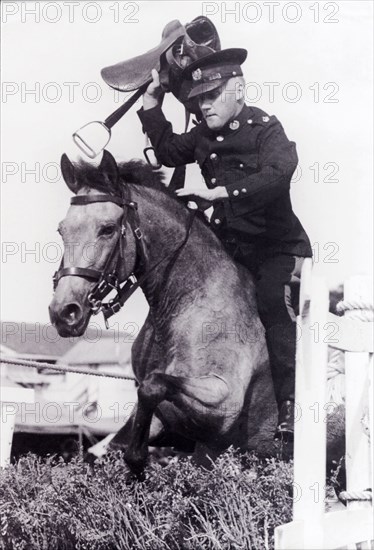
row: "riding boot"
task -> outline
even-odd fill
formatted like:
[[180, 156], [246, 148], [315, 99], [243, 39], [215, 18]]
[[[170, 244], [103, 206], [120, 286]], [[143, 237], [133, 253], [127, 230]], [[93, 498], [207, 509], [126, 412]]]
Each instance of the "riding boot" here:
[[277, 434], [292, 438], [294, 430], [294, 412], [295, 390], [295, 371], [296, 349], [296, 323], [290, 321], [290, 323], [279, 325], [275, 325], [266, 331], [267, 344], [269, 353], [271, 370], [279, 414]]

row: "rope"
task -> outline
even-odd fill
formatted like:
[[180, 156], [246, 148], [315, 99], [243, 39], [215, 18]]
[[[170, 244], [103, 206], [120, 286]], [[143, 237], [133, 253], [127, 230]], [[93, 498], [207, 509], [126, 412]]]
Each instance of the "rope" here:
[[363, 491], [344, 491], [340, 492], [339, 497], [340, 500], [344, 502], [361, 501], [372, 501], [372, 494], [371, 490], [367, 490]]
[[0, 361], [4, 364], [23, 366], [33, 368], [54, 370], [63, 373], [71, 372], [72, 373], [112, 378], [124, 380], [129, 380], [136, 381], [135, 377], [126, 375], [119, 373], [110, 372], [102, 373], [104, 372], [94, 371], [88, 367], [73, 367], [66, 365], [61, 364], [57, 365], [35, 361], [1, 357]]
[[354, 301], [346, 300], [341, 300], [336, 306], [336, 311], [339, 313], [343, 313], [347, 311], [354, 312], [354, 317], [359, 320], [366, 322], [373, 322], [374, 318], [374, 311], [373, 304], [367, 301], [353, 300]]

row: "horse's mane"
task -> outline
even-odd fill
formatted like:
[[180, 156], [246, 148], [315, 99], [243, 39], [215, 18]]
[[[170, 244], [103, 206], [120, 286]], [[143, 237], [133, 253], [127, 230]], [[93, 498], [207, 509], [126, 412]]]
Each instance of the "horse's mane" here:
[[[123, 184], [129, 183], [139, 185], [143, 187], [151, 188], [165, 193], [171, 196], [176, 197], [167, 188], [164, 183], [165, 177], [164, 173], [159, 171], [155, 172], [150, 165], [139, 159], [133, 159], [126, 162], [122, 162], [118, 164], [118, 170], [120, 179]], [[110, 186], [108, 189], [108, 180], [98, 166], [93, 165], [85, 162], [80, 162], [76, 167], [76, 172], [77, 182], [79, 187], [87, 187], [105, 193], [110, 192], [114, 193], [117, 191]]]
[[[140, 159], [133, 159], [129, 161], [118, 163], [118, 169], [120, 185], [130, 184], [134, 184], [142, 188], [154, 189], [170, 197], [179, 204], [183, 203], [185, 206], [185, 201], [178, 199], [174, 192], [170, 190], [164, 185], [165, 176], [163, 172], [158, 171], [154, 171], [150, 165]], [[78, 188], [86, 187], [101, 192], [116, 195], [120, 195], [120, 190], [112, 185], [108, 177], [96, 166], [82, 161], [76, 165], [76, 176]], [[210, 228], [207, 220], [202, 212], [198, 211], [195, 216], [202, 221], [204, 225]]]
[[[167, 188], [164, 183], [165, 179], [164, 173], [159, 171], [154, 171], [150, 165], [139, 159], [133, 159], [127, 162], [123, 162], [118, 165], [120, 177], [127, 183], [132, 183], [144, 186], [145, 187], [150, 187], [158, 190], [167, 192]], [[169, 191], [168, 194], [172, 194]]]

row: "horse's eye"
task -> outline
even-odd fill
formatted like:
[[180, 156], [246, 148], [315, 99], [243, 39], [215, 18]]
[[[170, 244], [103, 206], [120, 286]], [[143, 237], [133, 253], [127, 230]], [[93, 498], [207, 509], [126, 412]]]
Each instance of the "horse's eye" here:
[[103, 236], [110, 237], [114, 234], [116, 227], [115, 225], [109, 225], [102, 227], [99, 231], [99, 236]]

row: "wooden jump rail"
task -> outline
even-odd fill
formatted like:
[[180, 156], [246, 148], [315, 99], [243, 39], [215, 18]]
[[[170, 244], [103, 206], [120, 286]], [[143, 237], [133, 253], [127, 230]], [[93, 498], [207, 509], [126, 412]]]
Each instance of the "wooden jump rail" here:
[[[371, 300], [371, 281], [366, 277], [353, 277], [344, 284], [344, 301], [339, 308], [345, 311], [344, 318], [329, 313], [329, 295], [324, 279], [314, 276], [312, 269], [312, 259], [306, 259], [303, 265], [300, 294], [300, 312], [298, 323], [301, 333], [297, 342], [296, 373], [296, 402], [300, 414], [296, 416], [294, 448], [294, 488], [293, 521], [275, 528], [275, 550], [290, 550], [369, 549], [374, 547], [372, 488], [373, 462], [373, 433], [372, 429], [373, 413], [373, 308]], [[331, 410], [333, 403], [327, 403], [326, 390], [328, 346], [341, 350], [345, 355], [346, 457], [347, 489], [339, 498], [347, 503], [344, 510], [325, 512], [326, 456], [326, 413]]]

